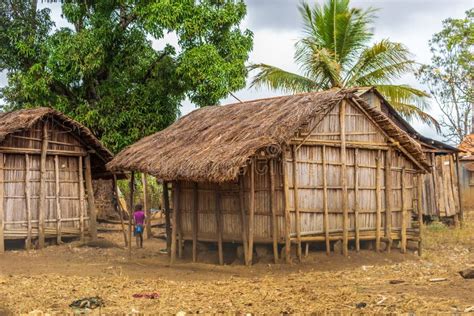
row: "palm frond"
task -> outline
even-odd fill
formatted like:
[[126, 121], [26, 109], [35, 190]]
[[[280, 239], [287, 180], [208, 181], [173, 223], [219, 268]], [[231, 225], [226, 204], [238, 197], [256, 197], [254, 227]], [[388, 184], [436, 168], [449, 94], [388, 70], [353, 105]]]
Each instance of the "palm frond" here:
[[249, 67], [249, 70], [257, 70], [259, 71], [252, 81], [250, 86], [258, 88], [264, 86], [273, 89], [279, 89], [286, 92], [293, 93], [307, 92], [310, 91], [319, 90], [318, 85], [310, 79], [300, 75], [285, 71], [279, 68], [265, 64], [254, 64]]

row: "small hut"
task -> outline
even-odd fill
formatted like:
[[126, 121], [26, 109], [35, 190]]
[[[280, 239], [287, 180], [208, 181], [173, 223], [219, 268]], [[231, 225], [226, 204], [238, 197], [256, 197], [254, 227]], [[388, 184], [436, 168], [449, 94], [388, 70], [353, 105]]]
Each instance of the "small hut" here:
[[193, 242], [193, 260], [197, 259], [197, 241], [217, 242], [220, 263], [223, 263], [223, 243], [243, 243], [245, 262], [251, 264], [255, 244], [272, 244], [275, 261], [279, 260], [279, 250], [289, 263], [292, 245], [296, 245], [296, 256], [301, 259], [302, 243], [323, 243], [329, 254], [333, 242], [341, 241], [343, 253], [347, 255], [350, 246], [359, 251], [362, 240], [374, 242], [377, 250], [381, 250], [384, 242], [388, 252], [395, 241], [405, 253], [408, 239], [421, 243], [420, 237], [422, 176], [430, 168], [421, 146], [377, 108], [371, 106], [351, 90], [334, 90], [257, 100], [224, 106], [212, 106], [199, 109], [183, 117], [165, 130], [144, 138], [121, 152], [106, 166], [113, 171], [141, 171], [173, 184], [173, 197], [171, 263], [175, 258], [177, 249], [181, 257], [184, 240]]
[[367, 87], [365, 88], [359, 88], [357, 92], [364, 100], [374, 107], [378, 108], [385, 114], [399, 127], [410, 135], [413, 139], [419, 143], [431, 167], [429, 172], [424, 176], [423, 197], [423, 208], [425, 219], [431, 219], [435, 218], [444, 219], [452, 219], [456, 224], [462, 219], [461, 194], [459, 187], [460, 178], [458, 170], [458, 155], [460, 151], [456, 148], [445, 143], [423, 136], [412, 127], [390, 104], [374, 87]]
[[24, 240], [27, 249], [32, 247], [32, 243], [37, 241], [37, 247], [43, 247], [47, 238], [55, 238], [59, 243], [63, 237], [82, 236], [86, 234], [96, 235], [96, 211], [93, 192], [93, 179], [111, 178], [111, 174], [105, 169], [105, 164], [112, 159], [112, 155], [88, 129], [60, 112], [49, 108], [35, 108], [3, 113], [0, 115], [0, 252], [4, 252], [4, 240]]

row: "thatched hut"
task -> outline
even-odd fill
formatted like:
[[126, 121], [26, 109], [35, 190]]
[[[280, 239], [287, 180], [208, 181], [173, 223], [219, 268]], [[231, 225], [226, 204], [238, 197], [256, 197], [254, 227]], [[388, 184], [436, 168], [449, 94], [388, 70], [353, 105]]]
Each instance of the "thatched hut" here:
[[401, 251], [406, 251], [408, 239], [420, 242], [421, 208], [420, 197], [422, 176], [429, 167], [421, 146], [377, 108], [371, 106], [351, 90], [330, 90], [324, 92], [293, 95], [252, 101], [223, 106], [214, 106], [198, 109], [180, 119], [165, 130], [144, 138], [121, 152], [106, 166], [113, 171], [139, 171], [154, 175], [173, 184], [173, 205], [171, 261], [175, 258], [177, 248], [181, 256], [184, 240], [193, 240], [193, 260], [196, 260], [197, 241], [217, 242], [219, 252], [219, 261], [223, 262], [223, 242], [243, 243], [246, 264], [252, 262], [254, 244], [272, 244], [275, 260], [279, 260], [279, 248], [284, 248], [283, 254], [289, 262], [291, 245], [296, 245], [297, 255], [301, 259], [302, 243], [323, 242], [329, 253], [333, 242], [341, 240], [343, 253], [347, 254], [352, 245], [358, 250], [362, 241], [374, 241], [377, 250], [382, 250], [382, 242], [387, 242], [389, 251], [393, 241], [400, 242]]
[[38, 242], [38, 247], [43, 247], [47, 238], [56, 238], [59, 243], [62, 237], [91, 235], [95, 236], [96, 232], [95, 221], [96, 211], [93, 191], [93, 179], [112, 177], [105, 167], [105, 163], [112, 159], [112, 155], [87, 128], [61, 113], [49, 108], [35, 108], [3, 113], [0, 114], [0, 184], [0, 246], [0, 252], [4, 251], [4, 240], [21, 239], [26, 241], [26, 248], [31, 248], [34, 241]]
[[357, 94], [372, 106], [378, 108], [385, 114], [399, 127], [407, 133], [416, 141], [419, 143], [430, 165], [430, 172], [424, 175], [423, 195], [422, 195], [424, 216], [429, 219], [438, 218], [446, 219], [450, 218], [456, 223], [462, 219], [463, 214], [461, 196], [459, 188], [460, 179], [459, 164], [459, 159], [458, 155], [460, 151], [456, 148], [447, 144], [424, 136], [414, 129], [391, 105], [374, 87], [367, 87], [365, 88], [358, 88]]

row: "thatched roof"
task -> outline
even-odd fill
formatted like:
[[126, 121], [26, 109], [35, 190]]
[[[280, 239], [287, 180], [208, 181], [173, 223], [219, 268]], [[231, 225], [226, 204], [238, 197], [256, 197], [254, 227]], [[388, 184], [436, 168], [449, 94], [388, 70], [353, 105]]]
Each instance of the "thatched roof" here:
[[60, 112], [50, 108], [42, 107], [37, 108], [17, 110], [18, 111], [6, 112], [0, 113], [0, 143], [9, 135], [13, 133], [22, 131], [30, 128], [40, 121], [51, 118], [55, 120], [67, 128], [71, 129], [73, 133], [79, 137], [84, 144], [94, 150], [97, 154], [105, 163], [111, 160], [113, 157], [112, 153], [96, 138], [88, 128]]
[[233, 180], [238, 176], [239, 169], [247, 164], [248, 158], [264, 147], [287, 143], [303, 125], [320, 114], [326, 114], [344, 98], [355, 100], [369, 113], [384, 131], [421, 165], [428, 168], [428, 164], [419, 145], [378, 110], [372, 108], [360, 98], [353, 94], [353, 90], [330, 90], [322, 92], [301, 94], [257, 100], [223, 106], [210, 106], [193, 111], [162, 131], [144, 138], [120, 152], [107, 166], [111, 171], [137, 171], [149, 173], [165, 180], [183, 180], [221, 182]]

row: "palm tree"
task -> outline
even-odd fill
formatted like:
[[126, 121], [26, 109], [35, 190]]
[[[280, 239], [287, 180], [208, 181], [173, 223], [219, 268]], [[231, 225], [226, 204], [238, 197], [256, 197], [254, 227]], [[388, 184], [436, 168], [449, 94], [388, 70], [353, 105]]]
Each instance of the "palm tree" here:
[[406, 85], [393, 84], [394, 80], [400, 78], [402, 74], [413, 72], [416, 64], [411, 58], [411, 54], [404, 45], [384, 39], [370, 46], [368, 45], [373, 36], [371, 27], [375, 18], [375, 10], [371, 8], [364, 10], [349, 7], [349, 0], [329, 0], [323, 5], [316, 4], [311, 8], [306, 2], [299, 7], [304, 23], [304, 37], [296, 43], [295, 61], [300, 66], [301, 74], [295, 74], [267, 64], [254, 64], [250, 68], [260, 70], [251, 83], [253, 87], [266, 86], [272, 89], [278, 89], [292, 93], [324, 90], [336, 87], [346, 87], [375, 86], [396, 109], [408, 119], [416, 117], [429, 124], [438, 128], [438, 124], [434, 118], [425, 112], [429, 108], [426, 99], [429, 95], [422, 91]]

